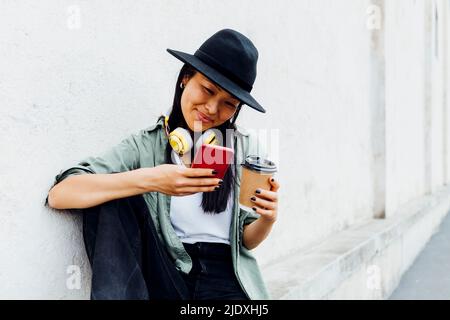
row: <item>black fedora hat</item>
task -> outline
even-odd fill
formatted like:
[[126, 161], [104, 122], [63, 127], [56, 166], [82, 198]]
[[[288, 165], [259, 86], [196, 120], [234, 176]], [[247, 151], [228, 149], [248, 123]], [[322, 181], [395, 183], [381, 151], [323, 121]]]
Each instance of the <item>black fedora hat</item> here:
[[242, 34], [232, 29], [224, 29], [217, 32], [205, 41], [194, 54], [194, 55], [170, 49], [166, 50], [178, 59], [190, 65], [243, 103], [258, 111], [265, 113], [267, 111], [250, 95], [257, 73], [256, 67], [258, 58], [258, 52], [252, 41]]

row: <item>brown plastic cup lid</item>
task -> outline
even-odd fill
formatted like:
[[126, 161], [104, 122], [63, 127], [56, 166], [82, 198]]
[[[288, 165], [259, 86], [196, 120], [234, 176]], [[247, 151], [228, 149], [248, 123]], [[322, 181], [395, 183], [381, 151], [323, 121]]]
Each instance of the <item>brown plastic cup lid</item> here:
[[247, 156], [243, 164], [242, 165], [248, 169], [266, 173], [274, 173], [278, 170], [274, 162], [255, 155], [250, 155], [248, 156]]

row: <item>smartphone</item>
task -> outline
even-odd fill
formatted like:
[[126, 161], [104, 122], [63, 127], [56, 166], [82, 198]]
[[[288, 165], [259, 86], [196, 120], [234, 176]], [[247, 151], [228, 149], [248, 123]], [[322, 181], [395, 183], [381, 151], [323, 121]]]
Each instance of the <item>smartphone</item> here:
[[218, 173], [214, 176], [222, 180], [227, 170], [228, 170], [229, 165], [233, 160], [234, 150], [230, 148], [221, 146], [206, 144], [202, 144], [200, 148], [196, 152], [193, 163], [191, 164], [191, 168], [207, 168], [216, 170]]

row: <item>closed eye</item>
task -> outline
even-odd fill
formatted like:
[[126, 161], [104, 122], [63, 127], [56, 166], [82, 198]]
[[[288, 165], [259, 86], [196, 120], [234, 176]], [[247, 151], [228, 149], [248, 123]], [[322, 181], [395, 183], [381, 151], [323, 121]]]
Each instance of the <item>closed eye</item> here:
[[[205, 93], [206, 91], [209, 95], [213, 95], [214, 93], [215, 92], [210, 89], [204, 86], [201, 87], [205, 90]], [[233, 108], [237, 108], [237, 107], [234, 103], [230, 102], [226, 102], [227, 105]]]
[[203, 86], [204, 90], [209, 94], [213, 94], [213, 91]]

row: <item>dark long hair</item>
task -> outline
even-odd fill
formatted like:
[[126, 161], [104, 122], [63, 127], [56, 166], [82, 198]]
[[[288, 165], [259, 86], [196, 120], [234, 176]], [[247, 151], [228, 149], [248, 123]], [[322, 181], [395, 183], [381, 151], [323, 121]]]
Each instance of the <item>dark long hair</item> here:
[[[236, 165], [233, 160], [223, 179], [223, 182], [219, 189], [215, 191], [203, 193], [201, 206], [205, 213], [216, 214], [226, 210], [228, 199], [236, 181]], [[184, 64], [180, 71], [176, 82], [174, 98], [172, 107], [169, 118], [168, 124], [171, 131], [178, 127], [182, 127], [191, 132], [182, 113], [181, 104], [181, 97], [183, 89], [180, 88], [181, 81], [186, 77], [190, 78], [194, 76], [198, 71], [193, 68], [188, 64]], [[228, 137], [225, 130], [229, 129], [236, 130], [235, 122], [243, 103], [240, 103], [233, 117], [214, 129], [220, 130], [223, 138]], [[165, 163], [172, 163], [171, 156], [172, 149], [169, 143], [167, 143], [165, 151]]]

